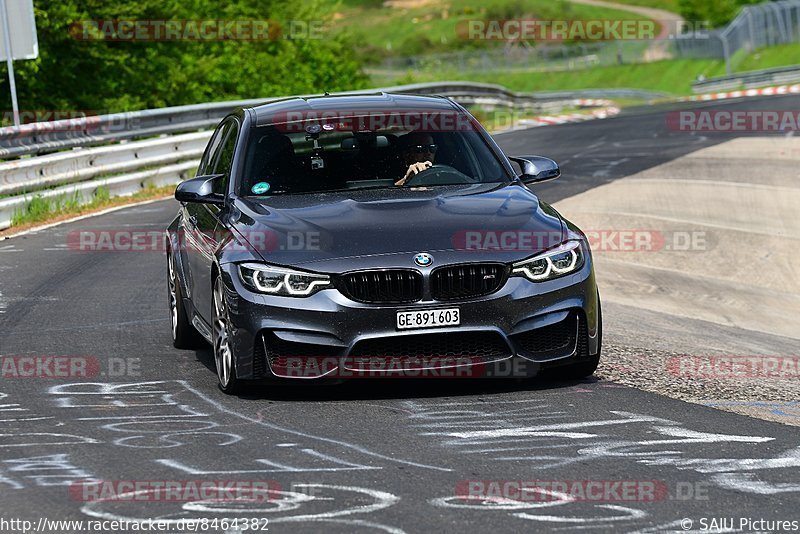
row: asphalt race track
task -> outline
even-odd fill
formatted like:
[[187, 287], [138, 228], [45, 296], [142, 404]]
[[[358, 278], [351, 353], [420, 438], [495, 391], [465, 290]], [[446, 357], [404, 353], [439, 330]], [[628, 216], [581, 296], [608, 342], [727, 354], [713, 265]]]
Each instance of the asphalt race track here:
[[[772, 531], [753, 520], [800, 520], [800, 445], [797, 427], [734, 414], [597, 379], [577, 383], [450, 380], [358, 380], [339, 386], [253, 391], [231, 398], [218, 391], [210, 350], [184, 351], [172, 349], [165, 283], [165, 258], [158, 252], [80, 252], [69, 247], [70, 237], [82, 230], [162, 230], [177, 211], [172, 200], [133, 207], [0, 241], [0, 356], [75, 356], [97, 364], [95, 378], [3, 378], [0, 385], [0, 500], [3, 518], [66, 520], [112, 519], [267, 518], [271, 532], [491, 532], [586, 531], [629, 532], [702, 531], [714, 518], [734, 522], [729, 532]], [[629, 113], [613, 119], [501, 134], [496, 139], [509, 154], [543, 154], [562, 163], [563, 178], [537, 188], [544, 199], [552, 203], [730, 139], [731, 135], [693, 135], [666, 130], [663, 108]], [[696, 339], [735, 349], [740, 340], [784, 352], [797, 340], [704, 325], [684, 318], [610, 305], [604, 308], [606, 344], [636, 340], [638, 346], [661, 350], [689, 350]], [[80, 480], [269, 482], [271, 491], [268, 501], [175, 502], [153, 495], [151, 489], [96, 500], [81, 491]], [[715, 108], [797, 109], [797, 96], [715, 103]], [[537, 480], [545, 489], [513, 499], [518, 482]], [[586, 499], [575, 498], [574, 487], [587, 489]]]

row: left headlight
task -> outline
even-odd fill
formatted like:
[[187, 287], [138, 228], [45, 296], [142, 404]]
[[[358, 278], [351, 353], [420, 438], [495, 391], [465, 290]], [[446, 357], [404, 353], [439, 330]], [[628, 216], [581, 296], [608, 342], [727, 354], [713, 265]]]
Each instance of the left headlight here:
[[584, 265], [584, 256], [580, 241], [574, 240], [562, 244], [535, 257], [516, 263], [512, 265], [512, 275], [523, 276], [532, 281], [543, 281], [555, 278], [578, 270]]
[[246, 263], [238, 265], [240, 277], [245, 286], [256, 292], [280, 296], [303, 297], [309, 296], [329, 286], [331, 281], [328, 275], [303, 272], [284, 268], [254, 263]]

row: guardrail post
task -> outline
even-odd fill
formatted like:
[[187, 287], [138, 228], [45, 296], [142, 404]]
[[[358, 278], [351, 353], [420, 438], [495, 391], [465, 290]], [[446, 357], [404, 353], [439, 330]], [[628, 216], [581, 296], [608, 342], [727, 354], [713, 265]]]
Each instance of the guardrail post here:
[[775, 19], [777, 28], [780, 35], [781, 43], [785, 43], [790, 42], [788, 35], [788, 27], [787, 20], [785, 15], [788, 15], [787, 10], [783, 10], [773, 4], [771, 6]]

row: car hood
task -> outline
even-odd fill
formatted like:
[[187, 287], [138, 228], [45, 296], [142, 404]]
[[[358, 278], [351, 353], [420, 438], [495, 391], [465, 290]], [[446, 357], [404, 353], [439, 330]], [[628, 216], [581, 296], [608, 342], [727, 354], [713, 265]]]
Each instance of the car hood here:
[[557, 212], [525, 187], [517, 184], [477, 184], [466, 186], [359, 190], [310, 194], [237, 198], [229, 215], [232, 226], [266, 262], [281, 265], [293, 265], [320, 272], [331, 272], [380, 267], [413, 267], [415, 254], [425, 252], [433, 256], [433, 267], [448, 263], [484, 261], [510, 262], [526, 258], [559, 243], [564, 239], [565, 227]]

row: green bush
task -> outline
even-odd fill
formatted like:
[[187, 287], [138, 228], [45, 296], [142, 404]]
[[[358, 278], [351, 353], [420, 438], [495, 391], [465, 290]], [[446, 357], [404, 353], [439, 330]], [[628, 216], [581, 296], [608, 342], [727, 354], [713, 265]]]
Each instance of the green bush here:
[[708, 21], [714, 27], [722, 26], [733, 20], [744, 5], [762, 3], [763, 0], [679, 0], [679, 9], [682, 16], [688, 21]]
[[[158, 41], [120, 42], [76, 39], [71, 34], [72, 25], [80, 21], [145, 19], [162, 20], [272, 20], [284, 25], [289, 20], [319, 21], [319, 0], [289, 3], [278, 0], [233, 0], [227, 3], [198, 0], [36, 0], [35, 5], [40, 52], [39, 59], [15, 62], [20, 108], [35, 110], [79, 110], [95, 112], [123, 111], [222, 100], [279, 96], [300, 93], [332, 91], [364, 87], [367, 83], [347, 34], [324, 35], [322, 39], [284, 39], [249, 41]], [[5, 65], [0, 68], [0, 93], [10, 108]]]

